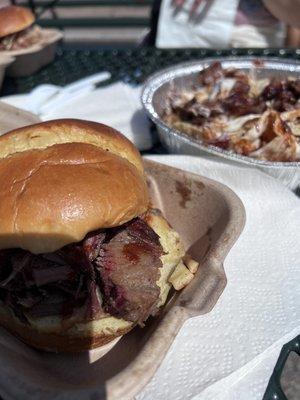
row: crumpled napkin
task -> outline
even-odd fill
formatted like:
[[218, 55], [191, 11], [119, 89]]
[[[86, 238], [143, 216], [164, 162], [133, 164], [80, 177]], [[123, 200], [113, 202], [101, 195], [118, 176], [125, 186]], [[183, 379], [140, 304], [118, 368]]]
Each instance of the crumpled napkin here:
[[[38, 115], [44, 121], [61, 118], [72, 118], [83, 119], [103, 123], [113, 127], [121, 132], [130, 140], [134, 143], [139, 150], [148, 150], [153, 146], [150, 130], [150, 123], [142, 108], [140, 101], [141, 87], [133, 87], [122, 82], [118, 82], [113, 84], [93, 90], [91, 92], [75, 96], [63, 105], [54, 108], [46, 114]], [[3, 97], [1, 100], [12, 105], [22, 109], [26, 104], [27, 94]]]
[[300, 232], [299, 228], [300, 216], [300, 203], [299, 198], [275, 179], [257, 170], [243, 168], [209, 160], [187, 156], [151, 156], [152, 160], [197, 173], [224, 183], [237, 193], [243, 202], [246, 210], [247, 219], [245, 228], [241, 236], [226, 258], [224, 264], [228, 282], [224, 292], [214, 309], [208, 314], [188, 320], [180, 331], [162, 364], [153, 378], [143, 391], [137, 396], [137, 400], [164, 400], [170, 398], [174, 400], [190, 399], [197, 400], [261, 400], [282, 346], [300, 333], [300, 295], [299, 284], [300, 262]]

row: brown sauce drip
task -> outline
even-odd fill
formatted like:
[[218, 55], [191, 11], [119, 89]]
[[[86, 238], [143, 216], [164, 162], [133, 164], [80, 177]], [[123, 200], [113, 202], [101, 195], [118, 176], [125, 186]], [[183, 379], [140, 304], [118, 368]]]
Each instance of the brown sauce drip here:
[[181, 196], [180, 205], [181, 207], [186, 208], [186, 203], [191, 200], [191, 191], [190, 187], [188, 187], [187, 183], [183, 183], [179, 181], [176, 181], [176, 192]]
[[127, 243], [129, 244], [125, 244], [122, 251], [124, 255], [130, 262], [135, 264], [139, 262], [140, 258], [140, 256], [139, 254], [143, 251], [143, 247], [145, 247], [139, 244], [135, 243]]

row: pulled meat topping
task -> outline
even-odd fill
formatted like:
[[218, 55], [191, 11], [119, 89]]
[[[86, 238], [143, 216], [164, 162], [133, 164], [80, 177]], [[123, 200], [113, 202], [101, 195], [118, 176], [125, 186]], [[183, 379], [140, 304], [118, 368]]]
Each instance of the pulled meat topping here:
[[84, 321], [97, 319], [107, 313], [134, 322], [143, 322], [154, 311], [160, 292], [156, 283], [159, 278], [159, 269], [162, 265], [160, 258], [163, 252], [158, 235], [139, 217], [119, 227], [93, 232], [87, 235], [81, 242], [68, 245], [52, 253], [36, 255], [21, 249], [10, 249], [0, 251], [0, 300], [10, 307], [18, 318], [23, 322], [27, 322], [29, 318], [33, 319], [50, 316], [69, 317], [80, 310]]
[[236, 116], [240, 116], [250, 114], [254, 114], [261, 113], [266, 110], [266, 105], [260, 97], [250, 97], [249, 93], [250, 91], [250, 85], [242, 81], [237, 81], [234, 85], [229, 94], [222, 102], [223, 110], [227, 113]]
[[275, 161], [300, 161], [300, 79], [290, 78], [280, 78], [259, 79], [255, 75], [255, 69], [247, 73], [241, 70], [230, 68], [224, 69], [219, 62], [215, 62], [198, 73], [197, 83], [190, 89], [177, 88], [173, 86], [169, 93], [169, 101], [162, 117], [166, 124], [205, 143], [243, 155], [264, 160]]

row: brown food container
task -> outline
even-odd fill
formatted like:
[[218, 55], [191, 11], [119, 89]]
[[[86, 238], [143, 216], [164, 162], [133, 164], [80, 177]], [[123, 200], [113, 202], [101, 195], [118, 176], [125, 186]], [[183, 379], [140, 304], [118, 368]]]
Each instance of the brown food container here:
[[145, 164], [153, 205], [161, 209], [171, 224], [180, 234], [189, 253], [201, 263], [193, 281], [182, 292], [171, 293], [169, 300], [158, 317], [149, 319], [144, 328], [135, 328], [128, 334], [102, 348], [77, 354], [51, 354], [32, 349], [16, 339], [4, 330], [0, 328], [0, 393], [4, 398], [21, 398], [25, 400], [64, 400], [68, 399], [77, 400], [89, 399], [126, 400], [132, 399], [149, 381], [157, 369], [184, 322], [189, 318], [209, 312], [214, 306], [226, 286], [226, 278], [223, 266], [224, 259], [243, 229], [245, 221], [245, 211], [240, 199], [227, 187], [210, 179], [146, 160]]
[[1, 55], [14, 57], [15, 61], [8, 67], [7, 71], [7, 75], [13, 77], [22, 77], [30, 75], [38, 71], [42, 67], [50, 63], [54, 60], [57, 43], [63, 37], [63, 33], [61, 31], [54, 29], [42, 29], [42, 36], [39, 42], [25, 49], [20, 50], [8, 51], [4, 51], [0, 52]]
[[0, 101], [0, 135], [1, 135], [13, 129], [29, 125], [36, 123], [41, 122], [39, 118], [35, 115], [31, 113], [12, 106]]

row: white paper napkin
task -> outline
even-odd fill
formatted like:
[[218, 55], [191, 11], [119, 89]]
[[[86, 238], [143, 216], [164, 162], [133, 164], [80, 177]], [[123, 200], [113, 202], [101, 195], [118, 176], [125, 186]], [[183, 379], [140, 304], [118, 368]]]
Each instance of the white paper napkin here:
[[256, 357], [250, 362], [225, 378], [210, 386], [201, 393], [193, 397], [192, 400], [236, 400], [259, 399], [261, 400], [266, 388], [269, 378], [278, 359], [282, 346], [297, 336], [299, 331], [297, 327], [289, 333], [278, 340], [264, 352]]
[[[89, 93], [78, 95], [63, 105], [53, 109], [50, 113], [38, 115], [44, 121], [60, 118], [75, 118], [89, 120], [106, 124], [120, 131], [130, 140], [134, 143], [139, 150], [147, 150], [152, 147], [152, 143], [149, 120], [143, 111], [140, 101], [141, 87], [133, 87], [127, 84], [119, 82], [97, 89]], [[2, 101], [20, 108], [25, 108], [27, 95], [17, 95], [1, 98]]]
[[217, 48], [225, 48], [230, 46], [230, 41], [239, 0], [226, 0], [226, 7], [224, 7], [224, 0], [215, 0], [204, 6], [202, 16], [197, 20], [191, 20], [189, 12], [192, 7], [194, 0], [189, 0], [185, 1], [184, 7], [176, 13], [172, 0], [164, 0], [162, 3], [159, 16], [157, 37], [156, 40], [156, 46], [160, 48], [188, 48], [192, 47]]
[[274, 367], [281, 347], [300, 332], [300, 287], [299, 283], [300, 269], [300, 201], [295, 195], [276, 180], [259, 171], [225, 164], [188, 156], [151, 156], [152, 160], [201, 174], [224, 183], [236, 192], [243, 202], [246, 209], [247, 221], [243, 233], [225, 260], [225, 267], [228, 283], [226, 288], [215, 308], [208, 314], [187, 321], [176, 338], [165, 359], [154, 377], [144, 390], [137, 396], [137, 400], [163, 400], [171, 398], [175, 400], [261, 400]]

